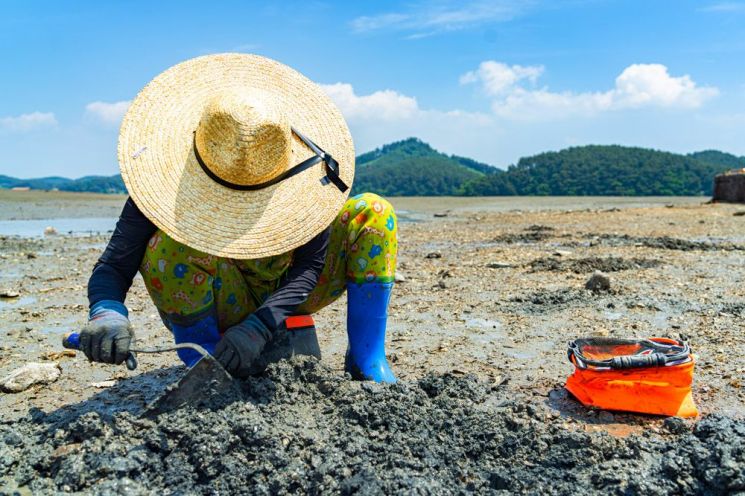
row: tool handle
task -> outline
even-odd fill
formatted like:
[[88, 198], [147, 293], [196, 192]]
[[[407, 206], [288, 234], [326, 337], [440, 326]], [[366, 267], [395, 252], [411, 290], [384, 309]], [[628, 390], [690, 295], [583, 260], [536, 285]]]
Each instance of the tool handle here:
[[[64, 348], [68, 349], [79, 350], [80, 348], [80, 334], [76, 332], [72, 332], [67, 334], [63, 337], [62, 344]], [[127, 368], [132, 371], [136, 369], [138, 365], [137, 359], [135, 354], [131, 351], [130, 351], [125, 361]]]

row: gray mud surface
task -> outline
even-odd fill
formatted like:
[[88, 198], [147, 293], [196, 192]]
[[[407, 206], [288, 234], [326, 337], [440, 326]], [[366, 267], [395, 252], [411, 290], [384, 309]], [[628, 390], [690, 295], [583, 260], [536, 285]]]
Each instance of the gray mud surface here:
[[[109, 236], [0, 237], [0, 288], [19, 295], [0, 299], [0, 376], [31, 362], [57, 362], [63, 374], [56, 382], [0, 397], [0, 493], [45, 494], [53, 491], [111, 494], [338, 492], [449, 493], [500, 491], [510, 493], [709, 494], [742, 492], [742, 425], [745, 408], [745, 251], [732, 248], [745, 245], [745, 218], [732, 215], [742, 206], [683, 204], [671, 207], [635, 204], [648, 199], [609, 203], [609, 199], [498, 199], [502, 212], [490, 207], [490, 199], [393, 199], [393, 204], [415, 222], [400, 222], [399, 272], [406, 277], [393, 289], [386, 346], [400, 384], [391, 387], [347, 381], [342, 370], [345, 346], [345, 298], [314, 315], [324, 361], [281, 366], [248, 383], [243, 394], [222, 404], [171, 413], [156, 422], [136, 418], [139, 411], [181, 372], [174, 355], [141, 356], [139, 370], [88, 363], [83, 357], [62, 353], [61, 335], [84, 324], [87, 312], [86, 281]], [[693, 395], [702, 417], [689, 421], [585, 409], [570, 397], [562, 386], [573, 368], [566, 360], [566, 342], [587, 335], [626, 337], [666, 336], [687, 339], [696, 355]], [[117, 214], [124, 199], [38, 195], [0, 204], [0, 218], [36, 219]], [[126, 300], [140, 346], [164, 346], [171, 341], [138, 276]], [[591, 270], [604, 269], [611, 278], [611, 291], [594, 292], [583, 289]], [[432, 217], [432, 213], [453, 207], [446, 217]]]
[[608, 246], [614, 246], [631, 245], [668, 250], [692, 251], [695, 250], [707, 251], [718, 250], [733, 251], [738, 250], [745, 250], [745, 245], [724, 241], [702, 241], [682, 239], [669, 236], [631, 236], [627, 234], [620, 235], [616, 234], [603, 234], [595, 236], [590, 235], [595, 243], [604, 244]]
[[534, 271], [570, 271], [578, 274], [591, 273], [597, 270], [604, 272], [613, 272], [636, 269], [644, 269], [657, 267], [663, 263], [660, 259], [635, 258], [627, 259], [620, 257], [591, 257], [576, 259], [566, 259], [554, 257], [543, 257], [530, 262], [529, 267]]
[[106, 494], [174, 494], [187, 493], [238, 494], [340, 493], [345, 494], [445, 494], [475, 492], [554, 494], [596, 493], [613, 494], [728, 494], [745, 489], [745, 421], [712, 415], [696, 424], [673, 419], [666, 421], [654, 436], [644, 434], [620, 439], [605, 433], [588, 433], [568, 428], [543, 405], [528, 405], [505, 390], [471, 376], [433, 375], [392, 386], [353, 382], [311, 358], [298, 358], [271, 367], [263, 376], [246, 381], [243, 393], [218, 405], [200, 405], [165, 414], [153, 421], [138, 418], [131, 412], [115, 412], [105, 416], [80, 405], [49, 414], [33, 411], [26, 419], [0, 426], [0, 474], [8, 492], [19, 485], [39, 494], [76, 491]]

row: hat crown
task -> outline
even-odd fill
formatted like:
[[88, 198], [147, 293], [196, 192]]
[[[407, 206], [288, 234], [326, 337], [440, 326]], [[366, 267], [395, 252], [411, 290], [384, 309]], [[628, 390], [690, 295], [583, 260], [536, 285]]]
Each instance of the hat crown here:
[[274, 104], [271, 95], [258, 91], [225, 91], [213, 96], [205, 106], [195, 136], [197, 150], [205, 166], [215, 175], [225, 181], [240, 185], [256, 185], [271, 180], [286, 170], [290, 162], [292, 146], [291, 128], [287, 116]]

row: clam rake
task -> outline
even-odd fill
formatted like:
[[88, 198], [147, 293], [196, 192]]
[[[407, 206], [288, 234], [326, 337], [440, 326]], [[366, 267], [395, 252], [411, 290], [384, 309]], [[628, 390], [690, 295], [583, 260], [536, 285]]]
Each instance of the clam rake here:
[[[191, 367], [184, 374], [177, 382], [167, 387], [163, 394], [148, 404], [142, 414], [143, 417], [152, 417], [181, 407], [190, 404], [197, 404], [229, 394], [238, 390], [238, 383], [206, 349], [194, 343], [182, 343], [167, 347], [148, 349], [132, 349], [125, 362], [128, 370], [135, 370], [138, 364], [135, 353], [163, 353], [176, 351], [182, 349], [191, 349], [200, 354], [201, 358]], [[63, 347], [70, 349], [78, 350], [80, 345], [79, 333], [70, 333], [63, 338]]]

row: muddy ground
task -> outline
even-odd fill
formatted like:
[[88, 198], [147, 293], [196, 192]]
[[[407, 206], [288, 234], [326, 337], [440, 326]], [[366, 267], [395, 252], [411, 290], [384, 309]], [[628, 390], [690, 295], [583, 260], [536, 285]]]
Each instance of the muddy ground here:
[[[733, 215], [744, 207], [681, 201], [670, 206], [602, 205], [519, 201], [506, 212], [469, 203], [401, 199], [393, 202], [412, 221], [400, 223], [400, 271], [406, 279], [397, 285], [391, 305], [388, 350], [401, 384], [394, 387], [356, 384], [343, 378], [344, 300], [316, 315], [324, 358], [322, 365], [303, 362], [280, 366], [252, 382], [227, 407], [178, 412], [155, 423], [134, 418], [143, 403], [179, 374], [172, 356], [142, 356], [136, 374], [119, 367], [88, 364], [83, 357], [59, 356], [61, 335], [85, 322], [85, 285], [92, 266], [108, 236], [0, 237], [0, 287], [20, 292], [18, 297], [0, 300], [0, 376], [30, 361], [56, 360], [63, 372], [58, 382], [16, 394], [0, 394], [0, 490], [119, 492], [182, 491], [261, 492], [392, 492], [451, 493], [486, 489], [565, 494], [579, 490], [628, 494], [731, 493], [745, 490], [745, 283], [745, 217]], [[700, 421], [667, 421], [654, 417], [584, 410], [561, 387], [571, 368], [566, 359], [566, 342], [581, 335], [685, 337], [698, 357], [693, 395], [703, 415]], [[166, 344], [169, 339], [138, 277], [127, 301], [142, 346]], [[586, 279], [597, 268], [611, 275], [611, 291], [596, 293], [583, 289]], [[116, 201], [97, 208], [96, 198], [69, 210], [103, 216], [116, 211]], [[17, 218], [31, 218], [35, 207], [13, 205]], [[67, 208], [67, 199], [53, 200]]]

